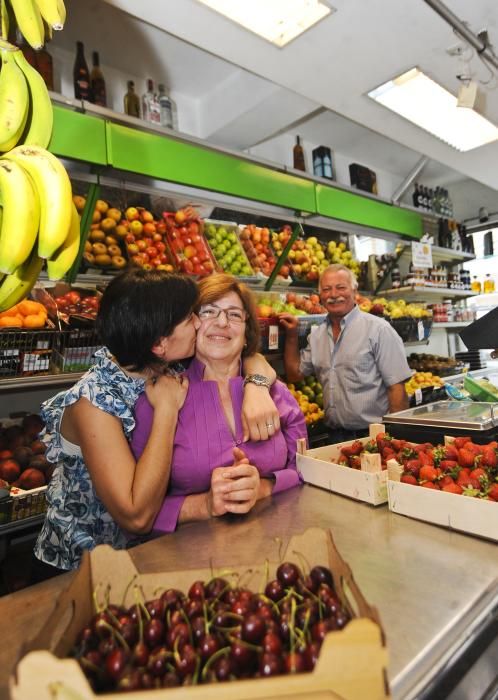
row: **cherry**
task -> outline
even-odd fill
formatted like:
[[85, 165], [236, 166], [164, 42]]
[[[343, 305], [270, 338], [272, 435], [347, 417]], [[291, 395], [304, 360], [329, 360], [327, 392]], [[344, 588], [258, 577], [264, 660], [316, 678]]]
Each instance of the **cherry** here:
[[127, 614], [132, 622], [138, 622], [139, 620], [144, 618], [144, 614], [143, 610], [138, 604], [134, 604], [134, 605], [130, 607]]
[[257, 645], [266, 633], [266, 626], [263, 618], [255, 614], [251, 614], [243, 620], [241, 630], [243, 640], [250, 642]]
[[290, 562], [283, 562], [278, 568], [276, 574], [277, 574], [277, 578], [282, 585], [282, 586], [287, 587], [295, 586], [298, 580], [302, 576], [298, 566]]
[[348, 613], [342, 610], [341, 610], [336, 613], [335, 620], [337, 629], [341, 629], [345, 627], [350, 620], [350, 617]]
[[281, 655], [282, 651], [282, 642], [279, 636], [274, 632], [266, 633], [261, 642], [262, 647], [264, 652], [279, 656]]
[[149, 649], [144, 642], [137, 642], [132, 650], [132, 660], [135, 665], [139, 667], [143, 667], [147, 666], [150, 654]]
[[205, 661], [207, 660], [221, 647], [220, 642], [217, 636], [209, 633], [203, 636], [199, 641], [198, 648], [201, 658]]
[[309, 671], [313, 670], [315, 666], [319, 656], [321, 646], [321, 642], [314, 641], [309, 644], [305, 649], [303, 653], [305, 665], [305, 670]]
[[188, 592], [188, 597], [191, 599], [198, 598], [204, 601], [205, 595], [205, 589], [203, 581], [198, 580], [193, 583], [190, 588]]
[[93, 619], [92, 624], [92, 628], [94, 633], [98, 638], [102, 639], [106, 638], [110, 636], [112, 632], [111, 625], [111, 619], [109, 615], [105, 610], [96, 614]]
[[312, 626], [311, 631], [311, 636], [314, 641], [321, 643], [329, 631], [336, 629], [336, 624], [334, 619], [330, 618], [325, 619], [317, 622]]
[[173, 671], [169, 671], [163, 675], [161, 687], [167, 688], [170, 687], [175, 687], [181, 685], [181, 681], [177, 674]]
[[285, 668], [288, 673], [299, 673], [305, 671], [305, 659], [302, 652], [298, 652], [290, 652], [284, 656], [284, 664]]
[[186, 624], [182, 622], [175, 625], [169, 628], [166, 634], [166, 643], [170, 649], [181, 649], [190, 639], [190, 632], [189, 628]]
[[319, 583], [314, 580], [309, 575], [302, 579], [299, 579], [295, 587], [298, 592], [302, 595], [307, 596], [310, 592], [315, 594], [318, 588]]
[[142, 677], [138, 669], [127, 669], [119, 679], [116, 688], [120, 691], [127, 691], [138, 690], [143, 687], [142, 682]]
[[234, 641], [231, 646], [229, 657], [234, 667], [239, 673], [251, 671], [255, 666], [257, 657], [255, 651], [242, 641]]
[[143, 630], [143, 638], [146, 644], [151, 648], [157, 646], [163, 640], [164, 632], [164, 625], [162, 621], [156, 618], [155, 618], [145, 623]]
[[164, 646], [161, 646], [154, 649], [150, 655], [147, 664], [147, 671], [151, 673], [155, 677], [161, 677], [167, 672], [167, 665], [172, 656], [170, 651]]
[[179, 609], [183, 606], [185, 602], [185, 598], [184, 594], [180, 591], [176, 589], [168, 589], [162, 593], [160, 597], [164, 605], [165, 610], [174, 609]]
[[213, 662], [213, 670], [217, 680], [221, 682], [230, 680], [231, 676], [234, 675], [234, 666], [232, 660], [226, 656], [222, 656]]
[[117, 644], [114, 637], [108, 637], [101, 640], [98, 646], [98, 651], [105, 657], [115, 649], [117, 648]]
[[334, 584], [333, 577], [331, 572], [328, 568], [321, 566], [314, 566], [310, 572], [310, 577], [316, 584], [318, 586], [323, 583], [328, 584], [334, 590]]
[[155, 680], [153, 675], [147, 671], [142, 669], [138, 669], [140, 674], [141, 682], [141, 687], [144, 689], [151, 689], [155, 687], [154, 684]]
[[123, 673], [128, 659], [128, 654], [123, 648], [116, 648], [110, 652], [105, 661], [105, 667], [107, 675], [111, 678], [115, 680], [119, 679]]
[[165, 608], [163, 600], [160, 598], [156, 598], [156, 599], [146, 602], [145, 606], [148, 611], [151, 618], [163, 619], [164, 617]]
[[203, 638], [206, 634], [206, 620], [202, 617], [195, 617], [191, 622], [191, 627], [192, 635], [194, 642], [197, 642]]
[[317, 602], [309, 599], [305, 599], [302, 605], [297, 609], [296, 614], [296, 621], [300, 628], [303, 628], [306, 623], [309, 627], [319, 620], [319, 608]]
[[129, 646], [134, 645], [138, 640], [139, 632], [138, 627], [136, 623], [130, 621], [129, 623], [126, 623], [121, 626], [119, 631], [123, 638]]
[[173, 610], [170, 615], [169, 618], [168, 623], [170, 627], [175, 626], [178, 624], [186, 622], [185, 621], [185, 617], [183, 609], [179, 609], [177, 610]]
[[205, 591], [206, 596], [209, 600], [221, 598], [224, 593], [229, 589], [229, 583], [225, 579], [218, 577], [212, 579], [206, 584]]
[[267, 677], [281, 674], [283, 671], [283, 666], [281, 658], [277, 655], [269, 652], [265, 652], [261, 657], [259, 664], [259, 671], [262, 677]]
[[175, 663], [178, 675], [183, 678], [194, 673], [198, 665], [198, 656], [196, 650], [189, 644], [185, 644], [179, 655], [175, 657]]
[[184, 609], [186, 614], [190, 620], [196, 617], [204, 615], [204, 605], [202, 599], [189, 599]]
[[90, 648], [95, 648], [99, 642], [94, 634], [92, 627], [86, 625], [80, 632], [77, 638], [77, 644], [89, 649]]

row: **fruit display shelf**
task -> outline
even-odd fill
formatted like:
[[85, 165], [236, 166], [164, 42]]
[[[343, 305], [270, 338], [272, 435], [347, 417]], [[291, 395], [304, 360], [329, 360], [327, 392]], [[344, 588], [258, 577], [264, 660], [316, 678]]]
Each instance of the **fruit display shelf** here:
[[229, 222], [210, 219], [204, 219], [204, 233], [208, 244], [213, 255], [222, 271], [238, 277], [244, 277], [249, 281], [252, 279], [257, 282], [257, 278], [251, 266], [245, 251], [238, 237], [238, 233], [239, 225], [235, 222]]

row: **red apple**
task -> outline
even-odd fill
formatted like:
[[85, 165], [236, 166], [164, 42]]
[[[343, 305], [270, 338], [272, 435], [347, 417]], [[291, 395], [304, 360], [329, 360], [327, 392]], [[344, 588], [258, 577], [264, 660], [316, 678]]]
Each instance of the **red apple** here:
[[5, 480], [11, 483], [17, 480], [21, 473], [21, 469], [19, 464], [15, 460], [10, 458], [11, 459], [6, 459], [0, 462], [0, 478]]

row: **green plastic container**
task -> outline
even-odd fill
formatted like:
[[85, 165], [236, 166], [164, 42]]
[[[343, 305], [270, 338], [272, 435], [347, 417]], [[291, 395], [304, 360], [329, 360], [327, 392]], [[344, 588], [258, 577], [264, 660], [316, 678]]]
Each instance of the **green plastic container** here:
[[470, 377], [466, 376], [464, 379], [464, 387], [472, 397], [474, 400], [480, 401], [498, 403], [498, 388], [496, 393], [493, 393], [481, 385], [476, 381]]

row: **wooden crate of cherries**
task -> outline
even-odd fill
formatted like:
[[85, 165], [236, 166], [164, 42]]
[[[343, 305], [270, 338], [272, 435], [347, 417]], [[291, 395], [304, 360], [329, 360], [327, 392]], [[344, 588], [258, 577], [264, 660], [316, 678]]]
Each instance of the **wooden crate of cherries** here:
[[[139, 575], [128, 553], [103, 546], [86, 555], [78, 572], [38, 637], [27, 646], [28, 652], [18, 664], [11, 685], [12, 698], [20, 699], [53, 697], [104, 698], [123, 690], [132, 698], [147, 698], [149, 689], [168, 688], [167, 698], [214, 700], [226, 698], [274, 698], [288, 696], [305, 699], [312, 692], [328, 691], [327, 697], [354, 698], [367, 697], [372, 700], [389, 697], [385, 682], [387, 654], [376, 610], [366, 603], [349, 569], [336, 550], [329, 531], [313, 528], [291, 539], [280, 562], [264, 562], [230, 569], [185, 571]], [[53, 631], [74, 605], [74, 613], [67, 629], [54, 640]], [[55, 655], [40, 649], [54, 649]]]

